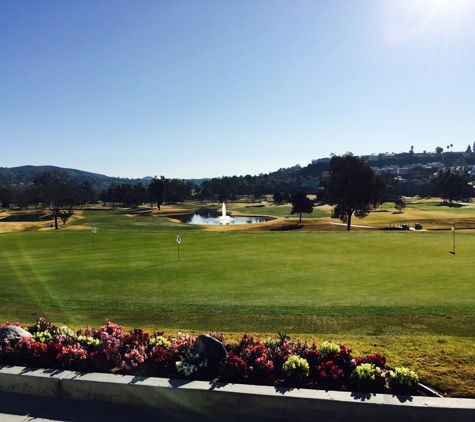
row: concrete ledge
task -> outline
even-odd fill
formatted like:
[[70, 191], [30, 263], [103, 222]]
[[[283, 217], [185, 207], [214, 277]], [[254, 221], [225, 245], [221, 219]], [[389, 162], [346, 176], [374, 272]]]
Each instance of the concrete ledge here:
[[314, 390], [281, 388], [275, 387], [217, 383], [94, 373], [80, 373], [76, 372], [0, 366], [0, 391], [7, 391], [68, 399], [125, 404], [133, 406], [183, 410], [209, 414], [230, 414], [248, 416], [260, 415], [270, 419], [283, 419], [303, 421], [319, 420], [332, 421], [409, 421], [446, 421], [451, 419], [471, 422], [475, 420], [475, 400], [383, 395]]
[[64, 371], [30, 368], [26, 367], [0, 366], [0, 391], [6, 391], [15, 393], [28, 394], [47, 397], [60, 397], [61, 379], [65, 375]]

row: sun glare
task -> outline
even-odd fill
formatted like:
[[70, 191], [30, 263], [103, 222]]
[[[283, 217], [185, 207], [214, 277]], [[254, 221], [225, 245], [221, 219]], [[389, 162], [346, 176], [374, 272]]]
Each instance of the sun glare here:
[[457, 35], [462, 35], [468, 29], [472, 28], [475, 23], [475, 0], [387, 0], [384, 5], [382, 20], [382, 27], [384, 40], [388, 44], [399, 44], [408, 42], [425, 37], [431, 37], [443, 34], [452, 36]]

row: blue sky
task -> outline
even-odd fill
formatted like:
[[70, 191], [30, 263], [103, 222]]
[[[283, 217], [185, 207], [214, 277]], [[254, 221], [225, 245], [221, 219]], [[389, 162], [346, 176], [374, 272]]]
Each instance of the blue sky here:
[[0, 167], [27, 165], [54, 165], [122, 177], [165, 176], [171, 178], [199, 178], [266, 173], [298, 164], [305, 166], [313, 159], [350, 151], [357, 155], [382, 152], [429, 151], [452, 144], [454, 150], [464, 150], [475, 142], [475, 0], [280, 0], [52, 1], [1, 0], [0, 11]]

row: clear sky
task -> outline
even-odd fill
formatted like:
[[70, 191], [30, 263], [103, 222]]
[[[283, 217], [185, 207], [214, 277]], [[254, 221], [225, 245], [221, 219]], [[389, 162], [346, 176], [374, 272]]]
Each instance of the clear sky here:
[[0, 166], [54, 165], [122, 177], [164, 176], [170, 178], [199, 178], [266, 173], [298, 164], [305, 167], [312, 159], [350, 151], [357, 155], [382, 152], [427, 151], [453, 143], [453, 150], [464, 150], [475, 142], [475, 0], [133, 0], [48, 1], [0, 0]]

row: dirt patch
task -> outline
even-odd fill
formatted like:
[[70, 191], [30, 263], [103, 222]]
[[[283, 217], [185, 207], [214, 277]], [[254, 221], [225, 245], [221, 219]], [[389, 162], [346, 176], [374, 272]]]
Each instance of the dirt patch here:
[[0, 221], [0, 233], [10, 233], [27, 231], [38, 230], [43, 229], [45, 223], [41, 222], [33, 222], [35, 223], [29, 222], [17, 223], [13, 222], [1, 223]]

